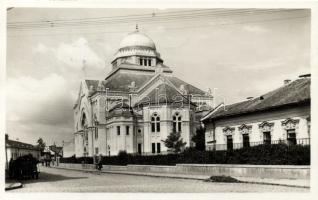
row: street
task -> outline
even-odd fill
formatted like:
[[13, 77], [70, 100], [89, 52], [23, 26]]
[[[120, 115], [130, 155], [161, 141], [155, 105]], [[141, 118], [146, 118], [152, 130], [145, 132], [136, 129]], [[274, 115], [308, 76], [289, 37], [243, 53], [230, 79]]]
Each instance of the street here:
[[197, 180], [152, 177], [129, 175], [112, 174], [104, 173], [99, 174], [98, 172], [86, 172], [53, 168], [41, 167], [40, 170], [41, 172], [38, 180], [26, 180], [22, 182], [24, 184], [23, 188], [10, 191], [11, 192], [309, 192], [309, 189], [303, 188], [255, 184], [235, 183], [214, 183]]

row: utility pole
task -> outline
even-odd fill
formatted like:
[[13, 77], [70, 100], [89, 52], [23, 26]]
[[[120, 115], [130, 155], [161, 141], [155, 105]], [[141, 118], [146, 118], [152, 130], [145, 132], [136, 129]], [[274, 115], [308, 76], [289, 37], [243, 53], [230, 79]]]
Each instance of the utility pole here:
[[8, 162], [7, 148], [7, 145], [8, 135], [6, 132], [5, 137], [5, 149], [6, 163], [6, 169], [9, 169]]

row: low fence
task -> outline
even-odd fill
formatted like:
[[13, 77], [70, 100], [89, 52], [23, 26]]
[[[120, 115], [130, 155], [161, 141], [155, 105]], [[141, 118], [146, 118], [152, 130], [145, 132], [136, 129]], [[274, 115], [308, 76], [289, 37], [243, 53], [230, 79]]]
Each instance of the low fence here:
[[209, 151], [217, 151], [230, 150], [234, 150], [243, 148], [254, 147], [262, 145], [266, 145], [268, 146], [282, 144], [289, 146], [287, 147], [300, 146], [309, 146], [310, 144], [310, 138], [300, 138], [302, 139], [286, 140], [267, 140], [256, 142], [237, 143], [225, 144], [217, 144], [211, 143], [206, 145], [206, 149]]
[[[128, 172], [161, 173], [173, 173], [180, 174], [216, 176], [224, 175], [228, 176], [241, 177], [270, 178], [277, 179], [310, 179], [310, 166], [292, 166], [288, 165], [284, 166], [278, 165], [270, 165], [272, 166], [264, 165], [230, 165], [208, 164], [178, 164], [174, 166], [142, 165], [128, 165], [124, 166], [110, 165], [103, 165], [102, 171], [115, 171]], [[78, 169], [95, 169], [95, 165], [91, 164], [79, 164], [65, 163], [61, 163], [57, 168]]]

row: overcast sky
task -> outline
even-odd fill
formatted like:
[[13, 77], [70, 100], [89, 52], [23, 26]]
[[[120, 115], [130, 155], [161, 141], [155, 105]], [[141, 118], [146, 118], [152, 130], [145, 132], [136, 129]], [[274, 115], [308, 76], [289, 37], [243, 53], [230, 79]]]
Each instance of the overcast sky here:
[[[215, 18], [208, 17], [197, 20], [183, 20], [160, 23], [144, 23], [138, 22], [140, 31], [146, 34], [153, 39], [164, 61], [174, 72], [176, 76], [204, 90], [217, 88], [217, 102], [222, 101], [224, 96], [226, 103], [232, 103], [244, 100], [249, 96], [256, 97], [283, 84], [284, 79], [296, 79], [298, 75], [310, 72], [310, 11], [306, 10], [284, 11], [273, 14], [228, 15]], [[19, 31], [8, 29], [7, 51], [7, 132], [12, 139], [33, 143], [41, 136], [49, 144], [61, 144], [62, 140], [67, 141], [73, 139], [73, 112], [72, 107], [75, 102], [81, 80], [85, 78], [94, 79], [104, 79], [111, 68], [111, 62], [122, 38], [128, 33], [134, 31], [136, 23], [126, 23], [103, 26], [67, 27], [57, 28], [31, 29]], [[51, 9], [14, 8], [7, 13], [8, 22], [27, 21], [39, 21], [105, 17], [166, 12], [172, 10], [140, 9]], [[85, 71], [83, 67], [83, 60], [87, 61]]]

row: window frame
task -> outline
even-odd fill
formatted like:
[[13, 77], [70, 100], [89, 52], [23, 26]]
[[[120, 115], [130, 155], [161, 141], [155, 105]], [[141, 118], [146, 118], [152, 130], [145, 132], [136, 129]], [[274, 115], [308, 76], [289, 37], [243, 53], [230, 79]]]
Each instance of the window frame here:
[[157, 143], [157, 153], [161, 153], [161, 143]]
[[[233, 150], [233, 136], [232, 135], [228, 135], [227, 134], [226, 139], [227, 150]], [[231, 141], [231, 143], [228, 142]]]
[[99, 153], [99, 148], [97, 147], [95, 147], [95, 155], [98, 155]]
[[153, 154], [156, 153], [156, 143], [152, 143], [152, 152]]
[[126, 135], [129, 136], [130, 134], [130, 126], [126, 125]]
[[271, 131], [264, 131], [263, 134], [263, 143], [266, 144], [271, 144], [272, 139], [271, 135]]
[[94, 137], [95, 135], [95, 140], [97, 140], [99, 136], [98, 133], [98, 128], [95, 128], [95, 133]]
[[173, 132], [180, 132], [178, 133], [182, 132], [182, 117], [179, 112], [176, 112], [173, 116], [172, 120], [173, 122]]
[[[249, 134], [242, 134], [242, 138], [243, 148], [247, 148], [250, 147], [250, 138]], [[246, 139], [247, 137], [247, 141]]]
[[[287, 130], [286, 131], [287, 137], [287, 141], [289, 145], [291, 145], [289, 144], [295, 145], [297, 144], [297, 140], [296, 129], [289, 129]], [[290, 137], [291, 133], [294, 137]]]
[[153, 113], [151, 117], [151, 132], [154, 133], [160, 133], [160, 115], [159, 117], [158, 113]]

